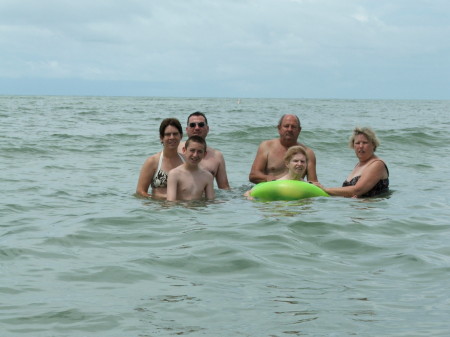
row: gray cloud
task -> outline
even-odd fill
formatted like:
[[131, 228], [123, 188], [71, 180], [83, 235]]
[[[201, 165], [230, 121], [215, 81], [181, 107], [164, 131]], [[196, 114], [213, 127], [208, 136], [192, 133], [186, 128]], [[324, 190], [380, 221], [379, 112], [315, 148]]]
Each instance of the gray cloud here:
[[[351, 97], [352, 89], [356, 96], [371, 96], [370, 88], [385, 85], [387, 91], [399, 86], [411, 86], [411, 80], [419, 85], [411, 89], [419, 91], [421, 78], [431, 77], [432, 67], [427, 67], [427, 61], [443, 63], [441, 69], [435, 76], [449, 75], [448, 41], [449, 25], [443, 18], [449, 11], [450, 5], [443, 1], [390, 2], [386, 1], [267, 0], [217, 1], [198, 0], [132, 1], [4, 1], [0, 2], [0, 47], [2, 51], [0, 70], [0, 79], [52, 79], [102, 81], [130, 81], [172, 84], [174, 88], [192, 85], [198, 88], [198, 96], [217, 87], [215, 95], [229, 95], [335, 97], [334, 93]], [[402, 82], [402, 76], [409, 71], [413, 72]]]

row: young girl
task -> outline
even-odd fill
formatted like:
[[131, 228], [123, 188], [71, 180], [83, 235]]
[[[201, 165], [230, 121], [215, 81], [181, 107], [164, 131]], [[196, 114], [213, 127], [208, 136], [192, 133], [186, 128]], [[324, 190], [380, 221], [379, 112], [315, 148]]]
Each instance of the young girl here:
[[306, 175], [306, 171], [308, 164], [308, 157], [305, 148], [301, 146], [291, 146], [287, 151], [284, 157], [284, 162], [288, 170], [287, 174], [277, 179], [278, 180], [302, 180]]
[[[308, 163], [308, 156], [304, 147], [299, 145], [291, 146], [287, 151], [283, 159], [285, 164], [288, 169], [288, 173], [285, 175], [275, 180], [298, 180], [302, 181], [306, 174]], [[243, 195], [249, 199], [253, 199], [250, 195], [250, 190], [246, 192]]]

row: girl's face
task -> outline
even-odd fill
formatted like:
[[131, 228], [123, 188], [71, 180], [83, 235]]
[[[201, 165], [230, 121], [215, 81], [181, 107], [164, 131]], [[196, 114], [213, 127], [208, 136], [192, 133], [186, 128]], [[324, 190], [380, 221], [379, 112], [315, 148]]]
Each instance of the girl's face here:
[[286, 163], [287, 168], [288, 168], [290, 173], [294, 173], [295, 175], [299, 175], [303, 177], [303, 176], [306, 171], [307, 165], [306, 157], [305, 155], [301, 153], [297, 153], [292, 156], [289, 162]]

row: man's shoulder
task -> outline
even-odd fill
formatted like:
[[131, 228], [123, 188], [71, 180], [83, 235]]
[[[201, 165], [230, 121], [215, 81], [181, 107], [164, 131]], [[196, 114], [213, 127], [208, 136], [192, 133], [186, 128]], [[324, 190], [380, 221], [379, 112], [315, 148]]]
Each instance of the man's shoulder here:
[[223, 157], [223, 155], [221, 151], [217, 149], [213, 148], [209, 146], [207, 148], [207, 153], [208, 159], [211, 158], [218, 158]]
[[213, 177], [213, 175], [208, 169], [201, 167], [199, 167], [199, 170], [201, 174], [209, 177], [209, 176]]
[[220, 152], [219, 150], [212, 147], [208, 145], [207, 147], [207, 151], [209, 152], [220, 153]]
[[300, 143], [297, 144], [301, 146], [304, 148], [305, 148], [306, 152], [309, 153], [314, 153], [314, 151], [308, 146], [304, 144]]
[[260, 143], [260, 147], [263, 148], [271, 148], [276, 146], [280, 144], [279, 140], [280, 139], [277, 138], [273, 139], [265, 140]]
[[214, 178], [213, 174], [207, 169], [203, 168], [199, 168], [201, 172], [200, 173], [203, 178], [204, 176], [204, 179], [209, 180], [213, 180]]

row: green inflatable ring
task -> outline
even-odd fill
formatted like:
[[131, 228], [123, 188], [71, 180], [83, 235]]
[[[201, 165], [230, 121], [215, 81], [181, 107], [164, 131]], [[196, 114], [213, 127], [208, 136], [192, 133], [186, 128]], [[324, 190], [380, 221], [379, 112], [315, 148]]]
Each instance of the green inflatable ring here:
[[251, 189], [250, 194], [253, 198], [263, 201], [294, 200], [322, 196], [328, 197], [329, 195], [319, 187], [304, 181], [292, 180], [274, 180], [276, 181], [263, 182], [256, 185]]

